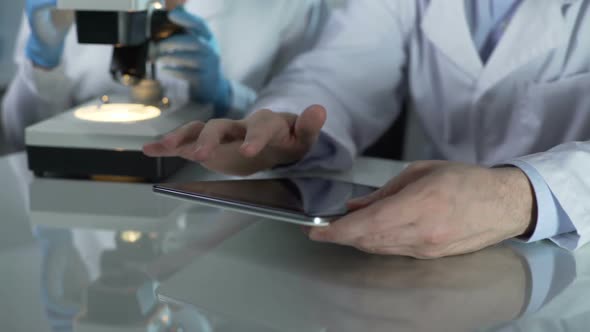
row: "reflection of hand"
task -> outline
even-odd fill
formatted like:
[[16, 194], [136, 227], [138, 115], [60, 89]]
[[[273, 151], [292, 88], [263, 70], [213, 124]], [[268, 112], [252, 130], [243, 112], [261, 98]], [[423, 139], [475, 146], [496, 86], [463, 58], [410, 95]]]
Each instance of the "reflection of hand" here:
[[310, 235], [313, 240], [349, 245], [371, 253], [412, 256], [418, 258], [435, 258], [472, 252], [527, 232], [532, 223], [535, 205], [533, 192], [526, 176], [517, 168], [490, 169], [468, 165], [445, 162], [421, 162], [412, 165], [380, 190], [366, 198], [350, 202], [350, 208], [356, 211], [325, 228], [311, 230]]
[[69, 11], [56, 11], [56, 0], [27, 0], [25, 8], [31, 31], [26, 47], [26, 55], [35, 65], [49, 69], [56, 67], [60, 62], [63, 52], [65, 39], [69, 29], [73, 22], [73, 13]]
[[210, 121], [206, 124], [199, 122], [190, 123], [165, 136], [162, 140], [144, 146], [144, 151], [148, 156], [157, 157], [179, 156], [189, 160], [202, 163], [205, 167], [218, 172], [235, 175], [248, 175], [280, 165], [294, 162], [303, 158], [318, 138], [322, 127], [326, 119], [326, 112], [324, 108], [319, 106], [311, 106], [299, 116], [286, 113], [278, 113], [267, 110], [262, 110], [252, 114], [244, 120], [237, 121], [220, 119]]
[[487, 249], [473, 254], [426, 261], [414, 260], [401, 257], [360, 256], [354, 259], [336, 260], [330, 263], [330, 268], [316, 268], [314, 274], [321, 270], [321, 283], [311, 283], [312, 290], [306, 289], [313, 297], [314, 302], [325, 308], [320, 319], [329, 331], [470, 331], [475, 328], [513, 319], [522, 311], [526, 301], [527, 275], [524, 263], [512, 249], [502, 246]]

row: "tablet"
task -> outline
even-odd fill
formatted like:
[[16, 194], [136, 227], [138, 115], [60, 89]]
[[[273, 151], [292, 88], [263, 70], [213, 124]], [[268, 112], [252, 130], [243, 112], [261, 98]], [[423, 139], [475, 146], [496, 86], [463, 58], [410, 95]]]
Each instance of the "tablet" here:
[[206, 205], [281, 221], [316, 227], [328, 226], [330, 222], [348, 213], [347, 202], [352, 199], [365, 196], [375, 191], [378, 188], [329, 179], [306, 177], [293, 178], [266, 179], [260, 180], [235, 180], [164, 184], [154, 185], [154, 192], [192, 201], [198, 204]]

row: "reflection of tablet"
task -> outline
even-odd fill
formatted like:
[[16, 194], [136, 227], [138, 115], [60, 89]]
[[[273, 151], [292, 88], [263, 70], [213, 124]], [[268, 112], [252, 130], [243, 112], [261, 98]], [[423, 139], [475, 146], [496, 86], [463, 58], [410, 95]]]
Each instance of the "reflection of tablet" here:
[[259, 180], [238, 180], [154, 185], [155, 192], [190, 200], [197, 203], [254, 215], [283, 221], [311, 226], [327, 226], [333, 220], [347, 213], [346, 203], [351, 199], [368, 195], [377, 188], [334, 180], [315, 178], [281, 178], [283, 179]]

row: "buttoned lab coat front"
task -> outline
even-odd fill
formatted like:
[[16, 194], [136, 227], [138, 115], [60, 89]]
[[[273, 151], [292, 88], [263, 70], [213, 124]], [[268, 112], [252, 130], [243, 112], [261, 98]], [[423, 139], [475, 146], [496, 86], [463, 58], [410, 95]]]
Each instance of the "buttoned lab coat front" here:
[[328, 117], [324, 130], [324, 139], [332, 145], [331, 153], [320, 160], [313, 158], [308, 162], [327, 168], [345, 168], [350, 166], [354, 157], [378, 138], [391, 124], [399, 113], [402, 99], [408, 97], [438, 155], [451, 160], [488, 165], [500, 164], [516, 160], [527, 162], [537, 170], [571, 219], [579, 234], [563, 234], [577, 246], [590, 242], [590, 141], [590, 111], [590, 1], [574, 0], [524, 0], [512, 19], [494, 52], [485, 65], [481, 61], [467, 24], [464, 0], [381, 0], [351, 2], [343, 9], [334, 12], [314, 50], [298, 58], [262, 92], [255, 107], [298, 113], [311, 104], [321, 104], [327, 107]]
[[[234, 92], [233, 108], [246, 109], [253, 103], [258, 91], [295, 56], [312, 46], [326, 16], [326, 8], [322, 0], [247, 0], [188, 0], [185, 7], [188, 11], [205, 19], [219, 42], [223, 71], [231, 81]], [[126, 94], [128, 90], [111, 79], [109, 71], [113, 47], [106, 45], [82, 45], [78, 43], [75, 29], [71, 29], [67, 37], [61, 65], [56, 70], [46, 71], [34, 67], [26, 57], [24, 51], [30, 30], [25, 17], [19, 34], [15, 58], [19, 70], [8, 91], [3, 102], [3, 122], [5, 134], [12, 145], [22, 147], [24, 139], [24, 128], [88, 100], [112, 93]], [[176, 105], [185, 105], [188, 101], [188, 85], [183, 81], [160, 75], [167, 94]]]

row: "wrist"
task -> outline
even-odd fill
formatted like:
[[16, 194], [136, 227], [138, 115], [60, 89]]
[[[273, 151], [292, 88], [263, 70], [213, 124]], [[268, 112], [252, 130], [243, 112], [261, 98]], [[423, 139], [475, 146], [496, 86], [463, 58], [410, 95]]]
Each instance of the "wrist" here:
[[502, 197], [502, 205], [505, 209], [506, 213], [506, 217], [510, 219], [514, 237], [525, 236], [530, 236], [535, 229], [537, 216], [537, 204], [533, 187], [527, 176], [523, 171], [516, 167], [504, 167], [492, 169], [498, 179], [500, 196]]

